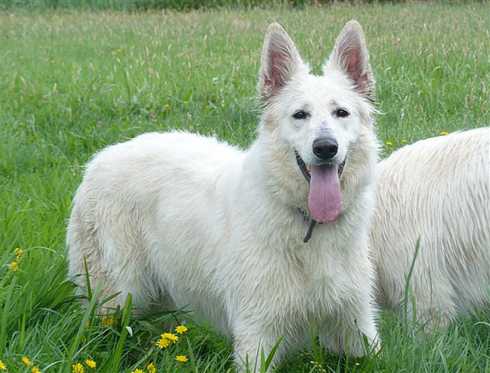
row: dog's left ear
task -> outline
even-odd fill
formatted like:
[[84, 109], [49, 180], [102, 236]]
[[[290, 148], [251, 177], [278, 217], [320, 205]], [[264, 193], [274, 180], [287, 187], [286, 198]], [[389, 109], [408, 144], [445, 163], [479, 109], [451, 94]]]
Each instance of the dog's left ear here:
[[334, 49], [332, 53], [323, 68], [324, 75], [333, 69], [342, 71], [353, 83], [356, 91], [373, 102], [375, 98], [375, 82], [369, 62], [369, 57], [363, 31], [361, 26], [356, 20], [351, 20], [346, 24], [337, 38]]

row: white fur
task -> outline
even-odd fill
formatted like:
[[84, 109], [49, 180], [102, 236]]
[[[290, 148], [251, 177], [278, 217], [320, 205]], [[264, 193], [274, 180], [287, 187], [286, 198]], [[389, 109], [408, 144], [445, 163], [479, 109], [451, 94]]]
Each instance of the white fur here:
[[402, 148], [380, 163], [378, 171], [377, 210], [371, 236], [371, 245], [375, 254], [381, 301], [388, 307], [399, 308], [404, 295], [406, 279], [419, 237], [420, 239], [419, 253], [416, 259], [410, 286], [416, 301], [416, 313], [421, 321], [427, 321], [431, 328], [441, 323], [446, 324], [457, 315], [489, 304], [490, 286], [490, 128], [481, 128], [423, 140]]
[[[369, 77], [369, 85], [373, 83], [361, 28], [355, 21], [346, 25], [337, 42], [360, 56], [348, 72], [343, 66], [344, 50], [339, 48], [332, 54], [323, 76], [312, 76], [284, 30], [277, 23], [270, 26], [265, 40], [259, 84], [259, 91], [264, 108], [257, 139], [246, 152], [211, 138], [179, 132], [145, 134], [127, 142], [111, 146], [96, 154], [87, 167], [83, 181], [76, 194], [68, 229], [70, 275], [82, 288], [83, 258], [86, 257], [93, 283], [101, 284], [107, 294], [120, 292], [114, 303], [121, 304], [130, 292], [136, 307], [188, 307], [196, 317], [207, 321], [232, 338], [238, 363], [241, 367], [247, 357], [253, 366], [258, 349], [262, 347], [267, 354], [280, 337], [285, 337], [275, 358], [283, 356], [286, 350], [303, 348], [309, 337], [308, 327], [313, 323], [318, 326], [322, 343], [331, 350], [357, 355], [365, 354], [362, 333], [375, 346], [377, 337], [372, 300], [372, 270], [368, 257], [368, 229], [374, 202], [374, 176], [377, 157], [377, 146], [368, 94], [358, 88], [366, 82], [359, 78]], [[348, 158], [342, 178], [343, 212], [337, 222], [317, 226], [308, 244], [302, 242], [308, 226], [297, 208], [307, 209], [308, 186], [295, 161], [296, 148], [308, 164], [312, 156], [312, 141], [323, 130], [332, 131], [339, 143], [339, 156]], [[299, 106], [311, 111], [311, 117], [299, 123], [290, 117]], [[352, 113], [348, 118], [334, 118], [331, 112], [340, 105]]]

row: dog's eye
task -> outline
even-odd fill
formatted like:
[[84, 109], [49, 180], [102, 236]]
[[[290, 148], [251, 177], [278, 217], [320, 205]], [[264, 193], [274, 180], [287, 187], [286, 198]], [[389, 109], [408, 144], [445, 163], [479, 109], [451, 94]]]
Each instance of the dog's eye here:
[[302, 119], [306, 119], [310, 114], [302, 110], [298, 110], [300, 111], [296, 111], [293, 115], [293, 118], [300, 120]]
[[351, 114], [349, 112], [344, 109], [338, 108], [340, 109], [335, 110], [334, 115], [338, 117], [343, 118], [347, 117]]

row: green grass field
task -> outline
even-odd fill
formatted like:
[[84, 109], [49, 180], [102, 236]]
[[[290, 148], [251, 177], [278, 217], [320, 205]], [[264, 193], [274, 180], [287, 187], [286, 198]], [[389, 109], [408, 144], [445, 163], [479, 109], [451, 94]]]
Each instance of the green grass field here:
[[[254, 98], [261, 43], [268, 22], [280, 21], [296, 41], [304, 58], [310, 61], [317, 72], [345, 21], [355, 17], [364, 26], [377, 81], [378, 109], [378, 134], [384, 145], [384, 156], [405, 143], [459, 129], [478, 127], [490, 123], [490, 4], [444, 5], [415, 3], [403, 5], [339, 5], [321, 8], [252, 10], [136, 13], [52, 11], [33, 14], [24, 9], [0, 12], [0, 359], [10, 372], [36, 372], [34, 366], [45, 372], [71, 372], [72, 365], [93, 358], [99, 372], [130, 372], [153, 361], [160, 372], [232, 372], [231, 344], [206, 327], [188, 323], [189, 331], [170, 347], [160, 350], [154, 345], [160, 335], [188, 317], [180, 312], [134, 319], [122, 311], [111, 323], [95, 314], [92, 307], [82, 310], [70, 283], [66, 281], [65, 228], [72, 196], [81, 178], [84, 164], [94, 152], [109, 144], [125, 140], [143, 132], [176, 128], [214, 135], [244, 147], [253, 140], [259, 111]], [[460, 320], [448, 330], [425, 336], [412, 324], [385, 311], [380, 322], [384, 344], [380, 355], [357, 360], [342, 360], [317, 348], [289, 358], [280, 372], [490, 372], [490, 326], [486, 314]], [[20, 359], [27, 355], [33, 364], [27, 367]], [[189, 362], [176, 361], [176, 355], [187, 355]], [[16, 262], [15, 248], [24, 250]], [[85, 372], [96, 371], [85, 366]]]

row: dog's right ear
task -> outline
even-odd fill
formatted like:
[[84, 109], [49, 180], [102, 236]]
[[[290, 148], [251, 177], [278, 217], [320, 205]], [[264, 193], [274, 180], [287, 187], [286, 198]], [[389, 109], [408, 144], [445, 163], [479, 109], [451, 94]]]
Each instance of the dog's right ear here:
[[261, 59], [261, 64], [258, 87], [258, 92], [262, 102], [265, 104], [282, 89], [303, 64], [302, 60], [292, 40], [283, 28], [277, 23], [272, 23], [268, 27], [264, 42]]

